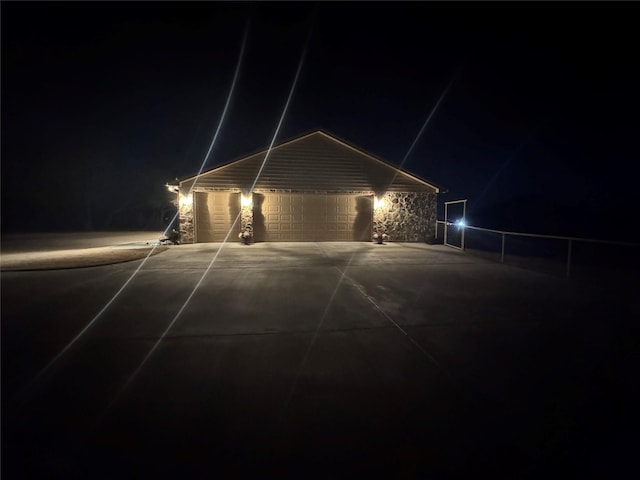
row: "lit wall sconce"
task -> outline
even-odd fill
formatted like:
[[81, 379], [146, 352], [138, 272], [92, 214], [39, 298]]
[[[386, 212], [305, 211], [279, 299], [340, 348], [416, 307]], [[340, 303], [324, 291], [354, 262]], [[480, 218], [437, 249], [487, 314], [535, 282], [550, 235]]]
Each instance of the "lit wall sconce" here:
[[381, 197], [376, 196], [374, 200], [374, 209], [381, 209], [386, 208], [387, 204], [386, 200], [384, 196], [379, 196]]
[[186, 196], [181, 194], [179, 198], [179, 203], [181, 207], [191, 206], [193, 202], [193, 198], [191, 194], [186, 195]]
[[179, 186], [177, 185], [172, 185], [168, 183], [166, 183], [165, 186], [168, 190], [169, 192], [174, 193], [178, 193], [179, 191]]
[[248, 196], [242, 195], [241, 198], [241, 206], [244, 207], [252, 207], [253, 203], [252, 195], [246, 195]]

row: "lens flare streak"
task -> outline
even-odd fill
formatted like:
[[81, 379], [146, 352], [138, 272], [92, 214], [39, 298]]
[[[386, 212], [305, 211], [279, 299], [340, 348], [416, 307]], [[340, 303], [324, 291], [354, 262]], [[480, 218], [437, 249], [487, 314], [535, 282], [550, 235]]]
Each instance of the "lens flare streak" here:
[[456, 79], [458, 74], [459, 68], [453, 76], [448, 84], [438, 99], [431, 111], [402, 160], [390, 181], [387, 187], [388, 188], [392, 185], [399, 172], [403, 167], [415, 146], [418, 142], [426, 128], [435, 114], [443, 100], [444, 100]]
[[[186, 197], [190, 197], [196, 184], [198, 179], [201, 175], [215, 145], [228, 110], [237, 82], [242, 62], [245, 52], [249, 27], [248, 22], [243, 33], [243, 39], [230, 90], [226, 100], [222, 114], [210, 145], [191, 186], [186, 196]], [[168, 224], [163, 234], [166, 235], [173, 224], [179, 215], [179, 209], [178, 209]]]
[[[18, 397], [23, 397], [26, 393], [74, 344], [96, 323], [115, 301], [126, 288], [154, 253], [158, 245], [156, 244], [122, 286], [84, 328], [71, 340], [67, 344], [50, 362], [46, 364], [26, 386], [19, 392]], [[245, 28], [240, 52], [230, 90], [219, 122], [212, 141], [198, 172], [196, 179], [202, 172], [216, 142], [224, 120], [236, 85], [246, 46], [248, 34], [249, 24], [247, 24]], [[171, 219], [163, 233], [166, 236], [173, 223], [179, 215], [179, 209]], [[191, 190], [196, 182], [194, 181]]]
[[191, 292], [171, 321], [146, 355], [138, 366], [130, 376], [122, 387], [110, 402], [107, 407], [105, 413], [114, 405], [134, 380], [169, 332], [180, 317], [203, 282], [205, 278], [213, 266], [226, 244], [231, 233], [234, 229], [240, 217], [241, 212], [239, 212], [219, 248], [214, 255], [198, 281], [193, 288]]
[[456, 77], [453, 77], [445, 89], [440, 96], [414, 140], [407, 152], [403, 158], [399, 166], [401, 169], [404, 164], [422, 135], [440, 105], [448, 93]]
[[[182, 314], [207, 275], [214, 265], [219, 255], [222, 251], [235, 227], [240, 217], [241, 212], [239, 212], [224, 239], [220, 247], [212, 259], [202, 275], [181, 307], [164, 331], [136, 369], [116, 395], [107, 406], [105, 413], [114, 405], [135, 379], [155, 351]], [[310, 37], [310, 32], [303, 49], [302, 55], [284, 108], [268, 150], [254, 181], [251, 190], [253, 190], [267, 161], [268, 157], [284, 119], [295, 90], [306, 53]]]
[[406, 331], [398, 323], [394, 321], [392, 317], [383, 310], [372, 297], [368, 295], [362, 286], [352, 278], [346, 275], [346, 268], [344, 274], [344, 278], [361, 293], [363, 297], [369, 301], [374, 307], [378, 311], [392, 324], [438, 369], [445, 374], [454, 385], [462, 390], [462, 386], [452, 374], [435, 358]]
[[77, 342], [96, 322], [109, 308], [126, 288], [133, 279], [142, 268], [157, 246], [154, 246], [153, 248], [140, 264], [120, 288], [86, 326], [71, 340], [65, 346], [48, 364], [43, 367], [29, 383], [18, 392], [18, 397], [24, 397], [30, 388], [35, 385], [38, 380], [43, 377], [50, 368]]
[[303, 49], [302, 55], [300, 60], [298, 66], [291, 89], [290, 90], [286, 103], [267, 151], [250, 190], [252, 193], [260, 177], [274, 144], [288, 109], [291, 100], [296, 87], [306, 54], [311, 33], [309, 31], [309, 35]]

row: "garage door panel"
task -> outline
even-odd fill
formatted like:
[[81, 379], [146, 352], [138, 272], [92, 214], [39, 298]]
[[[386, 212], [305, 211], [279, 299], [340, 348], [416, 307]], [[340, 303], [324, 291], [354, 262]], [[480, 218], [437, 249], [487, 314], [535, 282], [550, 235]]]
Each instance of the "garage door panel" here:
[[[240, 211], [240, 195], [235, 193], [223, 192], [195, 192], [194, 199], [195, 229], [196, 227], [196, 241], [200, 243], [205, 242], [223, 242]], [[239, 226], [237, 223], [233, 230], [239, 231]]]
[[257, 241], [335, 241], [370, 240], [372, 217], [372, 196], [316, 194], [260, 194], [261, 201], [253, 203], [260, 205], [260, 210], [254, 213], [254, 229]]

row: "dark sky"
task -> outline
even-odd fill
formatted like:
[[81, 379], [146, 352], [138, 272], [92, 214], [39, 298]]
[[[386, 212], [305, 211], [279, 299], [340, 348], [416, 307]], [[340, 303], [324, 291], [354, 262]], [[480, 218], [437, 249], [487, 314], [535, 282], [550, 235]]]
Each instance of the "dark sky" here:
[[546, 233], [603, 233], [603, 221], [615, 223], [633, 216], [639, 198], [632, 166], [638, 158], [639, 64], [636, 46], [640, 43], [633, 3], [560, 2], [421, 2], [285, 3], [211, 2], [2, 2], [2, 231], [68, 229], [159, 228], [167, 214], [169, 196], [163, 182], [195, 173], [201, 164], [223, 110], [238, 57], [246, 23], [250, 20], [247, 48], [228, 115], [208, 164], [209, 168], [266, 147], [271, 141], [310, 30], [311, 37], [298, 85], [277, 140], [283, 140], [319, 127], [392, 162], [401, 162], [440, 95], [455, 75], [451, 88], [403, 167], [448, 189], [440, 201], [467, 198], [472, 215], [489, 226], [527, 228]]

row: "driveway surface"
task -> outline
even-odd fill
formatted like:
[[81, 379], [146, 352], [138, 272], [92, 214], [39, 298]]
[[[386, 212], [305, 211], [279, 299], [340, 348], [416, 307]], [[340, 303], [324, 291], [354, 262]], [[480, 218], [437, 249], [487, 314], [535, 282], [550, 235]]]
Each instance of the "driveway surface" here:
[[2, 273], [2, 478], [368, 478], [449, 478], [494, 474], [497, 478], [586, 477], [626, 477], [636, 469], [638, 434], [631, 421], [638, 404], [638, 277], [571, 280], [503, 265], [438, 245], [346, 243], [239, 244], [176, 245], [147, 260], [80, 269]]

